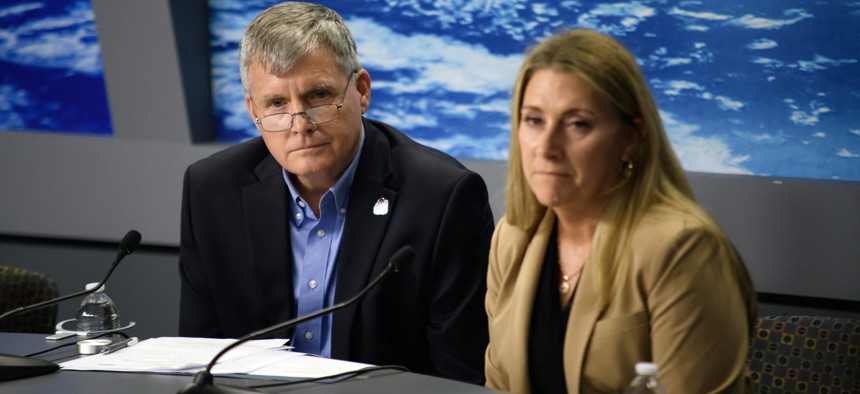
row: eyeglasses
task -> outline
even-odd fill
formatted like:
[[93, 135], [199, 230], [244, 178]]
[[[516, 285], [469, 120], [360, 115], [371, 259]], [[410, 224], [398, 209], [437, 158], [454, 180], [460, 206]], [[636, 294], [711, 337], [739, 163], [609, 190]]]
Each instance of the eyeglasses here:
[[353, 75], [357, 72], [353, 71], [348, 77], [347, 83], [342, 94], [339, 104], [328, 104], [320, 105], [309, 108], [304, 111], [293, 113], [286, 112], [273, 114], [255, 118], [255, 122], [265, 131], [270, 132], [280, 132], [292, 129], [294, 117], [298, 115], [304, 116], [309, 123], [316, 125], [332, 121], [339, 117], [339, 109], [343, 106], [347, 90], [351, 82]]

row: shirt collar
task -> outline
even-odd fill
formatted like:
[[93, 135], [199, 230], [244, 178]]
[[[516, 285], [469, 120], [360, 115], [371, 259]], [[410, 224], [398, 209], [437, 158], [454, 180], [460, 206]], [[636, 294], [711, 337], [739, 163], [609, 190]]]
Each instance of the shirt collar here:
[[[346, 212], [348, 201], [349, 193], [363, 148], [365, 138], [364, 127], [362, 123], [360, 142], [356, 155], [341, 176], [329, 190], [326, 194], [331, 193], [335, 199], [335, 205], [342, 214]], [[306, 202], [300, 195], [290, 179], [289, 174], [286, 169], [282, 168], [282, 174], [291, 196], [290, 207], [295, 223], [301, 224], [305, 217], [309, 215], [313, 216], [313, 211], [308, 207]]]

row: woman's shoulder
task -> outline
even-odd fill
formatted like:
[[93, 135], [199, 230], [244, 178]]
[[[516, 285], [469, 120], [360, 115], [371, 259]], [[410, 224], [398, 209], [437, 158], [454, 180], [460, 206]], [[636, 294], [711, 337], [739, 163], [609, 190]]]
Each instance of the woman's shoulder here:
[[542, 218], [531, 226], [525, 226], [512, 223], [506, 215], [503, 215], [498, 222], [495, 229], [494, 238], [498, 238], [508, 244], [527, 243], [536, 237], [544, 237], [550, 234], [555, 224], [556, 219], [554, 214], [551, 210], [547, 210], [542, 213]]
[[511, 223], [505, 215], [500, 219], [495, 228], [491, 248], [491, 254], [495, 257], [498, 264], [505, 265], [512, 264], [520, 260], [524, 255], [526, 251], [535, 241], [536, 236], [541, 239], [548, 237], [552, 229], [553, 218], [552, 215], [547, 215], [543, 220], [532, 228], [526, 228]]
[[637, 234], [646, 235], [650, 234], [659, 237], [663, 237], [681, 232], [698, 231], [705, 231], [709, 230], [711, 226], [701, 217], [689, 212], [673, 207], [665, 205], [659, 205], [653, 207], [645, 212], [634, 229]]
[[496, 251], [507, 250], [520, 245], [527, 243], [531, 237], [531, 232], [511, 223], [506, 216], [502, 216], [495, 228], [493, 238], [493, 247]]
[[681, 244], [690, 242], [705, 243], [716, 245], [726, 241], [726, 236], [718, 227], [707, 219], [682, 210], [661, 206], [650, 210], [642, 217], [634, 228], [630, 238], [634, 249], [640, 252], [660, 253], [677, 247]]

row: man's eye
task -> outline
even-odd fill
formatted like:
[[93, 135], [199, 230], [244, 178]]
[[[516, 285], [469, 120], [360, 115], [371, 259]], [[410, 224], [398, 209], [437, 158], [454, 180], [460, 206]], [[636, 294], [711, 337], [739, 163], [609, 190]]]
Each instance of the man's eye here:
[[274, 100], [270, 102], [269, 107], [274, 108], [281, 108], [285, 106], [285, 101], [283, 100]]
[[329, 92], [321, 90], [320, 91], [316, 91], [312, 93], [311, 98], [314, 101], [328, 98], [330, 96]]

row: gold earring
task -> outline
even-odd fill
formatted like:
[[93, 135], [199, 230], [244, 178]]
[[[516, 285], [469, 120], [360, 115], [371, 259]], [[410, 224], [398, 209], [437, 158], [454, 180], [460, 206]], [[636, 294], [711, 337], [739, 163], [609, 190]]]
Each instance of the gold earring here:
[[627, 160], [623, 161], [622, 162], [621, 170], [623, 178], [627, 179], [631, 178], [633, 174], [634, 164], [632, 158], [631, 160]]

